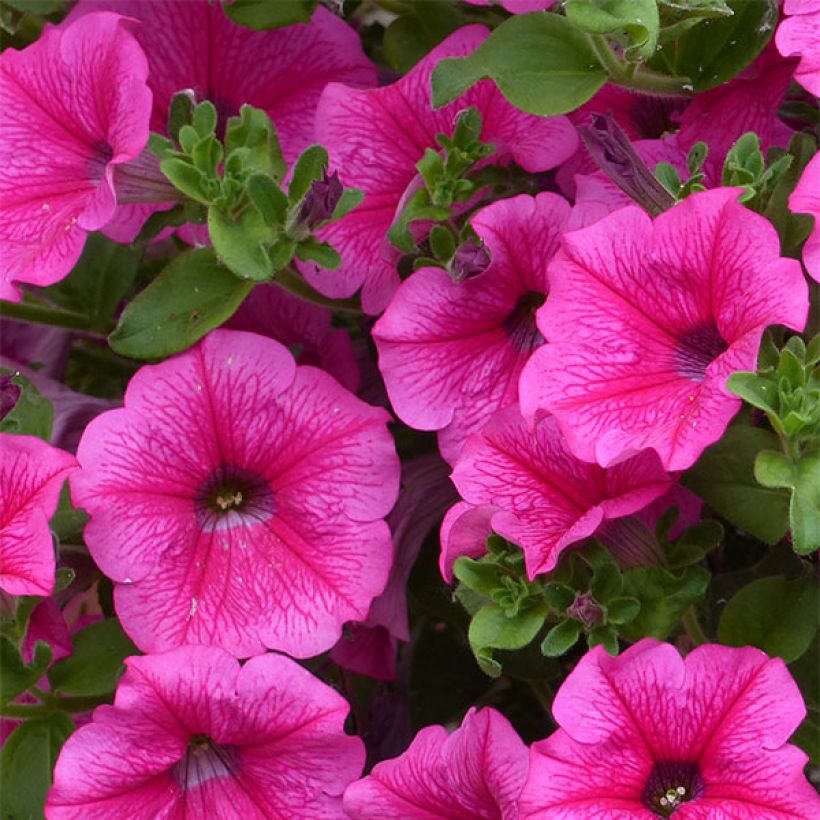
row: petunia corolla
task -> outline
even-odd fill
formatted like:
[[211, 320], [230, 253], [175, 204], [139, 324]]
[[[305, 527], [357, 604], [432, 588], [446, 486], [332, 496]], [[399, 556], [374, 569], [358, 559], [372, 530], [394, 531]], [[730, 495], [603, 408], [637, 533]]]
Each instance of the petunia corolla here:
[[560, 687], [553, 703], [553, 714], [560, 728], [548, 738], [531, 746], [529, 775], [520, 800], [521, 817], [560, 820], [648, 820], [670, 816], [677, 820], [706, 820], [726, 817], [741, 820], [811, 819], [820, 815], [820, 798], [802, 773], [808, 756], [786, 742], [806, 714], [801, 694], [783, 661], [750, 647], [738, 648], [709, 644], [696, 648], [684, 660], [672, 645], [646, 638], [613, 658], [600, 645], [585, 655]]
[[399, 284], [398, 252], [389, 245], [387, 233], [410, 186], [419, 183], [416, 165], [427, 148], [440, 149], [435, 137], [442, 132], [451, 137], [458, 112], [475, 106], [484, 118], [481, 139], [498, 147], [487, 161], [506, 164], [513, 160], [530, 173], [555, 168], [575, 151], [578, 139], [570, 122], [564, 117], [538, 117], [521, 112], [506, 102], [492, 82], [485, 80], [442, 109], [433, 110], [431, 100], [431, 73], [442, 58], [468, 55], [484, 41], [489, 33], [484, 27], [472, 25], [458, 30], [433, 50], [397, 82], [379, 89], [357, 90], [340, 83], [330, 83], [322, 95], [316, 115], [316, 139], [328, 149], [331, 166], [337, 170], [345, 186], [361, 189], [366, 194], [363, 203], [351, 213], [321, 231], [321, 237], [341, 253], [342, 266], [330, 271], [305, 263], [301, 269], [309, 283], [331, 298], [349, 297], [362, 287], [363, 310], [374, 315], [383, 311]]
[[143, 651], [160, 651], [184, 644], [215, 644], [243, 658], [273, 648], [304, 658], [329, 649], [338, 639], [343, 622], [365, 619], [371, 600], [384, 589], [392, 559], [390, 533], [384, 519], [396, 500], [400, 468], [387, 426], [388, 414], [357, 399], [323, 371], [296, 364], [288, 349], [272, 339], [241, 331], [217, 330], [187, 352], [136, 372], [125, 394], [125, 407], [102, 414], [89, 424], [77, 449], [81, 470], [71, 483], [73, 501], [90, 514], [84, 538], [98, 566], [116, 582], [115, 607], [126, 631]]
[[54, 588], [55, 572], [55, 556], [53, 538], [48, 522], [56, 510], [63, 481], [78, 467], [73, 455], [56, 448], [33, 436], [0, 433], [0, 589], [13, 595], [49, 596]]
[[781, 258], [779, 239], [770, 222], [737, 203], [738, 188], [722, 188], [694, 194], [653, 220], [637, 207], [627, 207], [582, 230], [566, 233], [550, 268], [550, 298], [537, 314], [538, 327], [548, 341], [528, 361], [520, 381], [522, 413], [531, 420], [541, 410], [555, 414], [575, 456], [605, 466], [647, 447], [656, 449], [666, 470], [679, 471], [693, 465], [704, 448], [719, 438], [742, 403], [724, 386], [729, 375], [737, 370], [754, 370], [761, 336], [767, 326], [780, 323], [800, 332], [805, 324], [808, 307], [807, 285], [797, 260]]
[[152, 95], [146, 83], [148, 68], [143, 52], [126, 26], [131, 23], [116, 13], [92, 14], [60, 29], [47, 25], [37, 42], [19, 52], [9, 48], [0, 55], [0, 298], [18, 302], [22, 296], [15, 282], [47, 286], [65, 277], [80, 256], [87, 232], [100, 229], [113, 218], [116, 208], [115, 169], [136, 158], [147, 144]]
[[101, 820], [117, 816], [139, 820], [162, 817], [195, 820], [203, 817], [260, 819], [297, 817], [340, 818], [343, 789], [359, 775], [365, 758], [362, 740], [345, 734], [343, 725], [350, 707], [340, 695], [289, 658], [271, 653], [242, 664], [218, 647], [184, 647], [166, 653], [126, 659], [127, 672], [118, 684], [114, 704], [97, 707], [91, 723], [78, 729], [63, 747], [54, 771], [54, 784], [47, 797], [45, 813], [48, 820]]
[[565, 200], [551, 192], [535, 196], [523, 195], [493, 203], [480, 211], [470, 221], [492, 257], [489, 267], [480, 275], [455, 282], [443, 268], [422, 268], [411, 275], [400, 287], [387, 309], [372, 332], [379, 354], [379, 364], [393, 407], [405, 423], [420, 430], [439, 430], [439, 446], [444, 457], [453, 464], [469, 434], [479, 430], [496, 410], [518, 401], [518, 377], [531, 354], [544, 340], [535, 323], [535, 311], [545, 300], [549, 289], [547, 266], [558, 249], [571, 209]]
[[370, 775], [350, 785], [344, 793], [344, 808], [347, 816], [355, 820], [380, 820], [385, 817], [408, 818], [415, 820], [514, 820], [518, 816], [516, 802], [527, 775], [527, 749], [505, 717], [491, 707], [477, 711], [474, 707], [469, 710], [460, 727], [449, 735], [443, 726], [429, 726], [419, 731], [409, 748], [399, 757], [376, 764]]
[[800, 62], [794, 73], [794, 79], [815, 96], [820, 96], [820, 0], [786, 0], [782, 10], [787, 17], [780, 22], [775, 35], [775, 42], [780, 53], [786, 56], [800, 56]]
[[803, 248], [803, 261], [809, 274], [816, 282], [820, 282], [820, 153], [812, 158], [804, 170], [798, 183], [789, 198], [789, 209], [798, 213], [807, 213], [813, 216], [815, 221], [813, 229]]
[[442, 575], [449, 580], [454, 560], [461, 555], [478, 556], [484, 554], [486, 537], [491, 530], [519, 545], [523, 549], [527, 571], [530, 578], [554, 568], [561, 551], [593, 534], [605, 520], [623, 517], [639, 511], [666, 492], [672, 483], [653, 451], [647, 451], [607, 469], [581, 461], [571, 454], [554, 417], [543, 417], [531, 431], [520, 414], [516, 404], [498, 412], [483, 429], [468, 440], [453, 470], [452, 479], [463, 500], [450, 510], [442, 523]]

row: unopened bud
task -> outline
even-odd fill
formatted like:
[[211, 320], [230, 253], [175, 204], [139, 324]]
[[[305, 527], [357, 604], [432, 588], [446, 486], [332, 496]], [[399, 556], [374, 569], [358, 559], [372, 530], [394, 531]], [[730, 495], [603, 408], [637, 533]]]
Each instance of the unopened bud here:
[[315, 180], [306, 194], [301, 206], [298, 217], [298, 224], [311, 231], [331, 218], [342, 196], [344, 188], [336, 171], [330, 176], [325, 172], [322, 179]]
[[470, 238], [457, 249], [449, 266], [450, 275], [456, 283], [479, 275], [487, 269], [492, 260], [487, 247]]
[[21, 387], [13, 382], [13, 376], [9, 375], [0, 375], [0, 420], [6, 417], [16, 405], [21, 395]]

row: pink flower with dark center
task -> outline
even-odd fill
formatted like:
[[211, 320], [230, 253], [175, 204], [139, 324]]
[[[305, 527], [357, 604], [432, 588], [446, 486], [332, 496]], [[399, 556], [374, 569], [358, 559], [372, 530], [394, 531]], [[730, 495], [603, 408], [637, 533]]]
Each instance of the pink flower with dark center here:
[[358, 87], [371, 87], [377, 82], [377, 69], [364, 54], [357, 32], [322, 6], [316, 9], [310, 22], [259, 32], [232, 22], [226, 15], [222, 4], [198, 0], [81, 0], [71, 15], [75, 16], [101, 9], [111, 9], [140, 21], [133, 31], [147, 58], [150, 71], [148, 82], [154, 96], [151, 130], [165, 134], [170, 101], [177, 92], [191, 88], [197, 99], [213, 101], [219, 114], [220, 128], [246, 103], [265, 110], [274, 121], [285, 159], [291, 163], [302, 150], [314, 142], [314, 115], [319, 96], [329, 81], [343, 82]]
[[350, 785], [344, 793], [344, 810], [352, 820], [380, 820], [384, 818], [412, 818], [416, 820], [515, 820], [518, 816], [516, 803], [527, 775], [527, 749], [505, 717], [491, 707], [477, 711], [473, 706], [468, 712], [459, 728], [449, 735], [443, 726], [428, 726], [420, 731], [407, 751], [397, 758], [377, 764], [370, 775]]
[[808, 213], [814, 217], [815, 223], [812, 231], [803, 248], [803, 261], [809, 274], [815, 281], [820, 282], [820, 154], [814, 157], [805, 168], [799, 181], [789, 199], [789, 208], [793, 211], [800, 213]]
[[79, 257], [88, 231], [98, 230], [113, 218], [116, 206], [114, 169], [138, 156], [147, 143], [151, 93], [146, 83], [148, 67], [141, 49], [119, 15], [102, 12], [60, 28], [47, 26], [38, 41], [22, 51], [7, 49], [0, 56], [0, 298], [18, 302], [22, 296], [14, 282], [49, 285], [67, 276]]
[[125, 629], [143, 651], [160, 651], [183, 644], [217, 644], [243, 658], [273, 648], [306, 658], [333, 646], [345, 621], [365, 619], [372, 598], [383, 590], [393, 557], [389, 531], [383, 519], [397, 499], [399, 468], [385, 410], [364, 404], [320, 369], [295, 366], [292, 355], [279, 342], [246, 332], [217, 330], [188, 351], [158, 365], [143, 367], [130, 381], [123, 408], [104, 413], [88, 424], [77, 452], [82, 469], [72, 480], [72, 498], [91, 515], [84, 538], [99, 567], [116, 582], [115, 606]]
[[445, 57], [464, 56], [475, 50], [489, 33], [481, 26], [466, 26], [446, 39], [397, 82], [383, 88], [361, 91], [333, 82], [325, 89], [317, 109], [316, 128], [317, 140], [328, 148], [331, 166], [337, 170], [345, 186], [363, 189], [366, 198], [359, 207], [339, 221], [323, 229], [320, 235], [340, 252], [343, 264], [337, 270], [323, 270], [310, 263], [301, 266], [306, 279], [323, 294], [334, 298], [350, 296], [362, 287], [363, 308], [370, 314], [382, 312], [399, 284], [396, 264], [400, 254], [388, 244], [387, 233], [410, 186], [419, 184], [416, 166], [427, 148], [440, 149], [435, 137], [442, 132], [451, 137], [457, 113], [469, 107], [477, 107], [483, 118], [482, 141], [496, 145], [498, 150], [487, 161], [497, 163], [515, 162], [533, 173], [556, 167], [573, 153], [578, 142], [570, 121], [563, 117], [537, 117], [520, 112], [504, 100], [492, 81], [483, 81], [449, 105], [433, 111], [431, 100], [431, 74], [436, 64]]
[[[483, 555], [486, 535], [480, 524], [482, 517], [496, 533], [519, 545], [523, 550], [529, 578], [553, 569], [563, 549], [593, 534], [604, 520], [622, 517], [638, 511], [667, 491], [673, 481], [663, 470], [655, 453], [647, 451], [608, 469], [578, 460], [569, 450], [556, 420], [550, 417], [540, 419], [533, 430], [529, 429], [515, 405], [498, 412], [482, 430], [467, 441], [452, 473], [452, 479], [465, 502], [451, 509], [442, 526], [442, 572], [449, 579], [453, 562], [460, 554]], [[472, 544], [464, 536], [464, 528], [478, 537]]]
[[48, 522], [56, 510], [63, 481], [77, 468], [77, 462], [73, 456], [35, 437], [0, 433], [0, 589], [14, 595], [50, 595], [54, 587], [55, 559], [53, 539]]
[[360, 378], [351, 340], [346, 330], [331, 327], [332, 318], [330, 310], [304, 300], [286, 291], [275, 283], [265, 283], [256, 286], [234, 315], [224, 324], [226, 328], [249, 331], [270, 337], [289, 346], [299, 364], [307, 364], [322, 368], [335, 378], [346, 388], [354, 392], [358, 389]]
[[439, 430], [439, 444], [443, 455], [452, 464], [468, 436], [480, 428], [497, 409], [517, 402], [518, 379], [529, 356], [544, 340], [535, 323], [535, 311], [543, 304], [549, 289], [547, 267], [558, 247], [571, 210], [567, 202], [553, 193], [543, 193], [535, 197], [523, 195], [493, 203], [474, 216], [471, 223], [488, 250], [492, 262], [482, 274], [456, 282], [441, 268], [424, 268], [412, 274], [400, 287], [388, 308], [374, 327], [373, 336], [379, 352], [379, 363], [393, 407], [402, 420], [416, 429]]
[[128, 658], [126, 673], [118, 685], [114, 705], [97, 707], [92, 723], [78, 729], [64, 745], [54, 770], [54, 784], [48, 795], [45, 812], [48, 820], [93, 820], [116, 817], [197, 820], [201, 818], [340, 818], [343, 789], [361, 773], [365, 755], [361, 739], [344, 734], [343, 725], [350, 707], [341, 696], [290, 659], [273, 653], [251, 659], [242, 666], [220, 647], [183, 647], [165, 654]]
[[820, 798], [802, 773], [808, 756], [786, 742], [806, 714], [800, 692], [781, 658], [770, 659], [758, 649], [703, 645], [682, 659], [674, 646], [646, 638], [616, 657], [609, 656], [600, 645], [585, 655], [559, 689], [553, 704], [553, 714], [560, 727], [552, 736], [531, 746], [529, 775], [520, 800], [521, 817], [555, 820], [632, 820], [672, 817], [676, 820], [712, 820], [734, 818], [750, 820], [809, 820], [820, 815]]
[[742, 403], [724, 387], [730, 373], [740, 370], [754, 370], [761, 336], [767, 325], [782, 324], [799, 331], [805, 325], [808, 303], [807, 285], [796, 260], [780, 258], [779, 239], [771, 223], [737, 203], [738, 189], [722, 188], [692, 195], [653, 221], [639, 208], [625, 207], [587, 228], [566, 234], [550, 269], [550, 298], [537, 314], [538, 326], [549, 342], [537, 350], [524, 369], [520, 384], [522, 412], [530, 420], [542, 409], [556, 416], [574, 454], [584, 460], [609, 465], [640, 449], [654, 447], [668, 471], [681, 470], [693, 465], [704, 448], [719, 438]]
[[800, 56], [800, 62], [794, 73], [794, 79], [815, 96], [820, 96], [820, 0], [786, 0], [783, 9], [784, 14], [789, 16], [781, 21], [775, 35], [775, 42], [778, 50], [785, 56]]

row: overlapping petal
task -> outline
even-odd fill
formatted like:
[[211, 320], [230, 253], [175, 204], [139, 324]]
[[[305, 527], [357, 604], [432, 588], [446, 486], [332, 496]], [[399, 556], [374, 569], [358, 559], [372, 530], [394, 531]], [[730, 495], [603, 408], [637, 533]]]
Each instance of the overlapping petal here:
[[820, 800], [802, 773], [806, 755], [785, 742], [806, 714], [801, 695], [783, 662], [755, 649], [705, 645], [695, 649], [684, 661], [673, 646], [646, 638], [613, 659], [600, 646], [589, 652], [562, 685], [552, 705], [560, 730], [531, 748], [530, 773], [521, 800], [522, 816], [579, 820], [583, 817], [653, 818], [666, 807], [682, 818], [703, 818], [732, 809], [731, 817], [810, 818], [819, 810]]
[[371, 599], [384, 589], [393, 554], [385, 518], [396, 499], [399, 469], [385, 411], [362, 403], [321, 370], [295, 366], [292, 355], [278, 342], [248, 332], [215, 330], [193, 350], [138, 372], [129, 385], [123, 409], [103, 414], [88, 425], [77, 453], [82, 469], [71, 485], [74, 500], [91, 514], [85, 540], [99, 566], [116, 581], [115, 603], [123, 625], [140, 648], [153, 652], [192, 642], [222, 645], [240, 657], [272, 647], [299, 656], [313, 655], [334, 645], [345, 621], [365, 619]]
[[794, 79], [815, 96], [820, 96], [820, 0], [786, 0], [783, 10], [787, 17], [781, 21], [775, 35], [775, 42], [780, 53], [786, 56], [800, 56], [800, 62], [794, 73]]
[[803, 248], [803, 261], [808, 272], [816, 282], [820, 282], [820, 155], [816, 155], [808, 164], [789, 199], [789, 208], [793, 211], [800, 213], [807, 213], [813, 216], [816, 221], [812, 231]]
[[35, 437], [0, 433], [0, 589], [14, 595], [50, 595], [54, 585], [55, 561], [53, 539], [48, 522], [56, 509], [63, 482], [78, 466], [73, 456]]
[[518, 816], [516, 802], [526, 777], [527, 767], [527, 749], [505, 717], [490, 707], [478, 711], [471, 707], [459, 728], [449, 735], [443, 726], [430, 726], [420, 731], [407, 751], [400, 757], [378, 764], [369, 776], [349, 786], [343, 796], [346, 814], [354, 820], [375, 820], [386, 817], [406, 817], [418, 820], [513, 820]]
[[68, 274], [80, 255], [87, 231], [100, 229], [113, 217], [116, 205], [113, 177], [115, 167], [136, 157], [147, 144], [151, 94], [146, 82], [148, 69], [145, 56], [120, 15], [106, 12], [92, 15], [61, 28], [48, 27], [34, 44], [19, 52], [8, 48], [0, 57], [0, 299], [19, 301], [18, 281], [48, 286]]
[[654, 221], [637, 208], [627, 207], [582, 230], [565, 235], [562, 248], [550, 267], [551, 296], [538, 313], [538, 324], [548, 343], [537, 350], [524, 369], [520, 385], [522, 410], [531, 419], [540, 408], [556, 415], [573, 451], [579, 458], [607, 465], [645, 447], [655, 448], [667, 470], [682, 470], [692, 465], [706, 446], [720, 437], [741, 404], [725, 388], [726, 378], [736, 370], [754, 370], [761, 335], [768, 324], [782, 324], [801, 331], [807, 312], [807, 284], [795, 260], [780, 258], [778, 236], [768, 221], [737, 203], [737, 189], [722, 188], [693, 195]]
[[480, 211], [470, 222], [492, 255], [489, 268], [477, 277], [456, 282], [441, 268], [422, 268], [405, 281], [372, 331], [379, 353], [379, 363], [393, 407], [404, 422], [419, 429], [438, 430], [441, 453], [452, 464], [468, 436], [482, 427], [496, 410], [517, 401], [518, 378], [532, 351], [544, 341], [535, 324], [535, 311], [543, 302], [549, 289], [546, 266], [556, 252], [571, 209], [566, 201], [555, 194], [543, 193], [535, 197], [524, 195], [494, 203]]
[[308, 281], [325, 295], [336, 298], [350, 296], [362, 287], [363, 308], [369, 313], [381, 313], [398, 286], [397, 251], [389, 246], [386, 236], [404, 194], [417, 176], [416, 164], [428, 148], [439, 149], [435, 139], [438, 133], [452, 134], [457, 113], [470, 106], [476, 107], [485, 119], [481, 139], [499, 147], [489, 162], [515, 162], [532, 172], [554, 168], [571, 155], [578, 141], [570, 121], [563, 117], [537, 117], [520, 112], [504, 100], [493, 83], [484, 80], [449, 105], [437, 110], [432, 109], [430, 77], [436, 63], [446, 57], [469, 55], [489, 34], [481, 26], [466, 26], [446, 39], [397, 82], [379, 89], [360, 91], [335, 82], [327, 86], [317, 108], [316, 139], [328, 148], [331, 165], [338, 171], [345, 185], [365, 191], [365, 200], [354, 212], [324, 229], [321, 236], [342, 254], [342, 267], [328, 271], [307, 263], [301, 268]]
[[515, 405], [498, 412], [482, 431], [469, 439], [453, 470], [452, 479], [468, 507], [463, 508], [464, 522], [448, 520], [442, 539], [446, 570], [457, 555], [451, 540], [457, 540], [473, 554], [473, 549], [466, 537], [467, 530], [481, 537], [486, 520], [494, 531], [520, 546], [524, 553], [528, 575], [532, 578], [553, 568], [563, 548], [594, 533], [604, 520], [622, 517], [638, 511], [667, 491], [672, 483], [652, 451], [645, 452], [607, 469], [577, 459], [569, 450], [554, 417], [541, 418], [534, 429], [530, 430]]
[[64, 746], [56, 766], [54, 784], [47, 798], [46, 815], [50, 820], [65, 818], [155, 817], [198, 818], [289, 818], [293, 817], [338, 818], [341, 814], [341, 795], [346, 785], [358, 775], [364, 762], [364, 744], [342, 731], [349, 705], [338, 694], [289, 658], [274, 654], [253, 658], [242, 666], [224, 650], [213, 647], [184, 647], [164, 654], [130, 658], [113, 705], [97, 708], [92, 723], [78, 729]]

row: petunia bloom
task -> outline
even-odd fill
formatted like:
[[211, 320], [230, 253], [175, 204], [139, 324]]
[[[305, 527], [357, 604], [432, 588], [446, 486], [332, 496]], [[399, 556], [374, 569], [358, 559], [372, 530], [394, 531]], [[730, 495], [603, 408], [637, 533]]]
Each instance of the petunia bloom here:
[[421, 730], [405, 753], [397, 758], [377, 764], [370, 775], [350, 785], [344, 793], [344, 810], [352, 820], [379, 820], [386, 817], [419, 820], [513, 820], [518, 817], [516, 803], [527, 775], [527, 749], [505, 717], [491, 707], [477, 711], [473, 706], [468, 712], [459, 728], [449, 735], [443, 726], [429, 726]]
[[446, 460], [454, 462], [468, 436], [480, 428], [498, 408], [517, 402], [518, 379], [529, 356], [544, 340], [535, 323], [535, 311], [545, 301], [548, 290], [547, 265], [556, 252], [570, 212], [568, 202], [553, 193], [543, 193], [535, 197], [524, 195], [496, 202], [478, 212], [470, 222], [490, 253], [491, 265], [481, 274], [456, 282], [441, 268], [422, 268], [406, 279], [373, 329], [373, 337], [379, 352], [379, 365], [393, 406], [402, 420], [416, 429], [439, 430], [439, 446]]
[[482, 26], [465, 26], [446, 39], [395, 84], [373, 90], [357, 90], [332, 82], [324, 91], [317, 109], [316, 139], [328, 148], [331, 166], [337, 170], [345, 186], [364, 190], [364, 202], [350, 214], [322, 230], [320, 235], [340, 252], [343, 264], [337, 270], [325, 270], [308, 263], [301, 266], [307, 280], [322, 293], [333, 298], [350, 296], [361, 287], [364, 311], [375, 315], [383, 310], [399, 284], [397, 251], [390, 246], [386, 235], [408, 190], [419, 180], [416, 165], [427, 148], [440, 149], [435, 137], [440, 133], [452, 134], [457, 113], [473, 106], [483, 115], [482, 141], [498, 146], [488, 162], [503, 163], [516, 162], [530, 173], [554, 168], [570, 156], [578, 143], [572, 124], [564, 117], [538, 117], [523, 113], [505, 101], [493, 83], [485, 80], [444, 108], [433, 110], [431, 100], [431, 74], [436, 64], [445, 57], [464, 56], [474, 51], [489, 34]]
[[[450, 577], [452, 564], [459, 554], [478, 555], [483, 554], [486, 535], [477, 524], [478, 509], [492, 530], [520, 546], [524, 553], [528, 575], [532, 578], [553, 568], [563, 549], [593, 534], [604, 520], [618, 518], [635, 513], [670, 489], [672, 480], [662, 468], [655, 452], [647, 451], [607, 469], [581, 461], [571, 454], [554, 417], [543, 417], [531, 431], [520, 414], [516, 404], [498, 412], [483, 429], [468, 440], [453, 470], [452, 479], [464, 501], [449, 512], [442, 526], [442, 571], [446, 578]], [[471, 543], [465, 540], [464, 527], [480, 536]]]
[[0, 298], [16, 302], [22, 297], [15, 283], [50, 285], [69, 273], [81, 253], [87, 232], [99, 229], [112, 219], [116, 208], [114, 170], [139, 155], [147, 143], [151, 94], [146, 82], [148, 68], [142, 50], [124, 24], [128, 21], [116, 14], [100, 12], [58, 29], [48, 25], [39, 39], [21, 52], [9, 49], [0, 54]]
[[343, 726], [349, 707], [341, 696], [290, 659], [273, 653], [252, 659], [242, 666], [225, 651], [216, 647], [183, 647], [164, 654], [129, 658], [112, 706], [97, 707], [91, 723], [78, 729], [63, 747], [54, 770], [54, 784], [47, 797], [45, 813], [48, 820], [100, 820], [113, 817], [197, 819], [205, 817], [253, 819], [304, 817], [340, 818], [343, 789], [361, 772], [365, 755], [361, 739], [344, 734]]
[[35, 437], [0, 433], [0, 589], [14, 595], [50, 595], [54, 587], [55, 561], [53, 539], [48, 522], [56, 509], [63, 482], [77, 466], [75, 457]]
[[124, 408], [101, 414], [87, 426], [77, 452], [82, 470], [72, 479], [72, 500], [90, 514], [84, 538], [98, 566], [116, 582], [115, 606], [126, 631], [143, 651], [160, 651], [184, 644], [216, 644], [243, 658], [270, 647], [304, 658], [332, 647], [345, 621], [365, 619], [372, 598], [384, 589], [392, 559], [391, 535], [383, 519], [397, 499], [399, 468], [392, 439], [386, 428], [388, 414], [357, 399], [323, 371], [296, 364], [286, 348], [272, 339], [241, 331], [217, 330], [187, 352], [136, 372], [126, 391]]
[[582, 230], [568, 233], [550, 268], [550, 298], [537, 314], [538, 327], [549, 342], [537, 350], [524, 369], [520, 384], [522, 412], [531, 420], [540, 409], [556, 415], [573, 453], [581, 459], [607, 465], [643, 448], [654, 447], [668, 471], [682, 470], [694, 464], [704, 448], [719, 438], [742, 404], [724, 385], [730, 373], [740, 370], [753, 370], [762, 333], [769, 324], [781, 324], [802, 331], [808, 310], [807, 286], [797, 260], [780, 258], [779, 238], [770, 222], [737, 203], [738, 188], [721, 188], [693, 195], [653, 221], [639, 208], [627, 207]]
[[786, 0], [782, 10], [787, 17], [781, 21], [775, 35], [775, 42], [778, 49], [783, 56], [800, 56], [800, 62], [794, 73], [794, 79], [815, 96], [820, 96], [820, 0]]
[[553, 714], [560, 728], [553, 735], [531, 746], [529, 775], [520, 800], [521, 817], [555, 820], [647, 820], [670, 816], [678, 820], [703, 820], [719, 818], [811, 820], [820, 814], [820, 798], [802, 773], [808, 756], [787, 741], [806, 713], [800, 692], [781, 658], [770, 659], [758, 649], [703, 645], [682, 659], [674, 646], [646, 638], [614, 658], [600, 646], [587, 653], [563, 683], [553, 702]]
[[820, 154], [817, 154], [806, 166], [797, 185], [789, 198], [789, 207], [792, 211], [800, 213], [808, 213], [814, 217], [815, 223], [812, 231], [803, 248], [803, 261], [808, 272], [815, 281], [820, 282]]

